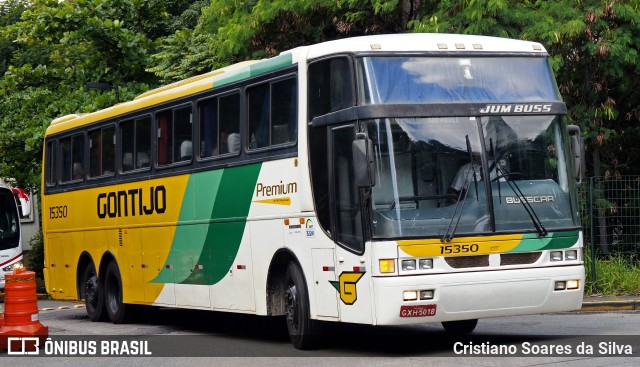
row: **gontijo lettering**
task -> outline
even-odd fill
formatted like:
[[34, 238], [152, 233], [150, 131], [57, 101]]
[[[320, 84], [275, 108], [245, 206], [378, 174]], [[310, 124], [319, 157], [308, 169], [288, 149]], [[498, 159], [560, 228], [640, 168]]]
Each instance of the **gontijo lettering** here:
[[164, 213], [166, 209], [167, 195], [165, 187], [161, 185], [156, 187], [152, 186], [147, 190], [140, 188], [116, 191], [107, 193], [100, 193], [97, 197], [97, 214], [99, 218], [107, 218], [122, 217], [158, 214]]

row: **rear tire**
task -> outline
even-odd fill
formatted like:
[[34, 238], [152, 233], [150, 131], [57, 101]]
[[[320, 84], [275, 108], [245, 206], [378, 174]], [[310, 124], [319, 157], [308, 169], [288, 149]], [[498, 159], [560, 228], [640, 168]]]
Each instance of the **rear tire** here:
[[134, 305], [130, 305], [123, 303], [122, 284], [121, 276], [118, 265], [115, 261], [111, 261], [108, 265], [105, 273], [104, 286], [105, 307], [108, 314], [109, 318], [113, 323], [118, 324], [126, 323], [130, 322], [133, 317], [134, 309]]
[[101, 278], [99, 279], [94, 265], [92, 261], [85, 268], [81, 281], [81, 296], [85, 301], [85, 306], [89, 317], [91, 321], [95, 322], [108, 320], [108, 315], [105, 307], [104, 296], [104, 289]]
[[479, 319], [472, 319], [470, 320], [464, 320], [454, 321], [442, 322], [442, 325], [447, 332], [453, 334], [468, 334], [472, 332], [476, 327]]
[[295, 348], [303, 350], [308, 349], [313, 349], [318, 347], [321, 332], [320, 327], [320, 321], [310, 319], [309, 299], [307, 287], [301, 270], [295, 263], [292, 262], [288, 265], [285, 277], [285, 290], [284, 297], [286, 322], [291, 341]]

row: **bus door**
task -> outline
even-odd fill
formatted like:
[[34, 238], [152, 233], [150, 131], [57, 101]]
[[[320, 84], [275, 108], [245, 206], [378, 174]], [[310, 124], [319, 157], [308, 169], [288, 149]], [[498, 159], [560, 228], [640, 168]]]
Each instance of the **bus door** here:
[[371, 266], [365, 255], [365, 235], [363, 223], [362, 196], [363, 190], [356, 185], [354, 170], [354, 164], [352, 147], [355, 137], [355, 124], [348, 124], [332, 128], [331, 139], [331, 161], [332, 170], [331, 181], [333, 210], [332, 215], [333, 239], [337, 243], [336, 252], [336, 279], [335, 287], [339, 294], [340, 315], [341, 321], [372, 324], [372, 297], [369, 285], [371, 280], [370, 273]]

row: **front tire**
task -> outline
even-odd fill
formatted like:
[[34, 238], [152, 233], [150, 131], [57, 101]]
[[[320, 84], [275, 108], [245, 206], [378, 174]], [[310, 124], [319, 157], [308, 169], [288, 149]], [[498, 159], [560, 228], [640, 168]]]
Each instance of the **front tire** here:
[[472, 319], [470, 320], [464, 320], [454, 321], [442, 322], [442, 325], [447, 332], [453, 334], [468, 334], [472, 332], [476, 327], [479, 319]]
[[94, 322], [105, 321], [109, 318], [105, 306], [103, 285], [96, 272], [95, 266], [92, 261], [85, 268], [81, 281], [81, 285], [82, 297], [85, 301], [85, 306], [90, 320]]
[[105, 308], [111, 321], [116, 324], [129, 323], [133, 316], [133, 305], [124, 304], [123, 301], [121, 276], [118, 265], [115, 261], [111, 261], [108, 265], [105, 274], [104, 286]]
[[293, 262], [288, 265], [285, 277], [285, 291], [284, 296], [286, 323], [291, 341], [295, 348], [303, 350], [308, 349], [312, 349], [318, 346], [318, 341], [320, 334], [320, 325], [319, 321], [310, 319], [309, 298], [307, 289], [301, 269]]

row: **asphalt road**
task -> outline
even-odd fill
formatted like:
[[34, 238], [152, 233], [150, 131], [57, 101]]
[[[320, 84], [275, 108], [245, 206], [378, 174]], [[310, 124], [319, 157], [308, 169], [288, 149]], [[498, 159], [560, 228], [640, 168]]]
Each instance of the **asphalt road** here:
[[115, 325], [109, 322], [95, 323], [89, 320], [82, 305], [77, 303], [41, 300], [39, 317], [60, 348], [70, 343], [95, 342], [98, 352], [104, 340], [130, 345], [127, 352], [132, 352], [131, 344], [147, 342], [147, 350], [152, 357], [67, 357], [12, 357], [0, 353], [1, 365], [36, 366], [67, 366], [71, 365], [98, 366], [128, 365], [151, 366], [192, 366], [207, 365], [244, 367], [248, 364], [262, 366], [486, 366], [532, 366], [549, 365], [585, 367], [596, 366], [636, 366], [640, 364], [640, 311], [592, 312], [576, 312], [481, 320], [472, 336], [453, 336], [445, 333], [439, 324], [428, 324], [398, 327], [377, 327], [343, 324], [331, 324], [327, 326], [322, 349], [311, 351], [297, 351], [289, 343], [283, 319], [193, 310], [163, 309], [142, 313], [137, 324]]

